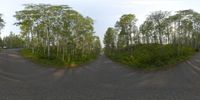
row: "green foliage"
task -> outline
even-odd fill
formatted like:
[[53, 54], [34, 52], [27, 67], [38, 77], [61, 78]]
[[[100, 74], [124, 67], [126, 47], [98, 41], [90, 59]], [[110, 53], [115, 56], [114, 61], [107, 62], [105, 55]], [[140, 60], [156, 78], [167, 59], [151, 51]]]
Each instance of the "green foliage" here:
[[4, 46], [7, 48], [23, 48], [24, 46], [24, 40], [19, 36], [21, 35], [16, 35], [11, 32], [9, 36], [4, 37], [2, 41], [2, 46], [1, 44], [2, 48]]
[[112, 49], [116, 47], [115, 42], [116, 37], [116, 33], [115, 29], [114, 29], [110, 27], [111, 28], [108, 28], [104, 37], [105, 37], [103, 42], [104, 42], [106, 48], [105, 49], [107, 53], [110, 51], [112, 52], [113, 51], [109, 49]]
[[[91, 61], [95, 59], [98, 56], [89, 56], [87, 55], [83, 56], [77, 55], [72, 59], [69, 61], [64, 61], [60, 58], [58, 57], [56, 58], [52, 56], [52, 57], [49, 58], [51, 59], [46, 59], [48, 58], [40, 55], [33, 54], [31, 49], [22, 49], [20, 52], [22, 56], [31, 60], [34, 62], [45, 65], [49, 65], [52, 67], [57, 68], [68, 68], [77, 67], [77, 66]], [[49, 66], [45, 66], [47, 67]]]
[[0, 49], [3, 48], [3, 40], [0, 36]]
[[[105, 49], [105, 54], [114, 60], [123, 63], [127, 64], [136, 68], [147, 69], [158, 69], [178, 62], [184, 60], [194, 53], [194, 52], [199, 50], [200, 46], [200, 13], [196, 12], [192, 10], [183, 10], [175, 12], [177, 13], [170, 16], [170, 13], [166, 11], [157, 11], [153, 12], [149, 15], [147, 17], [143, 24], [139, 28], [139, 32], [136, 24], [136, 18], [134, 14], [126, 14], [121, 17], [119, 21], [116, 22], [115, 28], [108, 28], [105, 35], [104, 39]], [[113, 29], [112, 32], [108, 30]]]
[[125, 48], [119, 52], [120, 51], [115, 51], [113, 55], [108, 55], [110, 58], [116, 61], [126, 64], [130, 65], [130, 67], [132, 67], [145, 70], [154, 70], [162, 68], [167, 65], [167, 66], [170, 65], [175, 64], [186, 59], [192, 55], [193, 55], [195, 51], [193, 48], [189, 47], [175, 47], [171, 45], [167, 45], [151, 44], [147, 45], [143, 44], [135, 46], [134, 46], [130, 48]]
[[[5, 25], [5, 23], [3, 19], [2, 18], [2, 14], [0, 14], [0, 32], [1, 30]], [[0, 33], [1, 35], [1, 31]]]
[[[4, 25], [5, 23], [3, 19], [2, 18], [2, 14], [0, 14], [0, 35], [1, 33], [2, 28], [6, 25]], [[3, 40], [0, 36], [0, 49], [3, 48]]]
[[74, 65], [83, 63], [95, 58], [99, 55], [101, 47], [99, 37], [98, 37], [94, 35], [93, 21], [89, 16], [85, 17], [78, 12], [66, 5], [56, 5], [36, 4], [26, 4], [24, 10], [18, 11], [17, 11], [15, 16], [18, 22], [15, 25], [20, 26], [21, 32], [21, 34], [26, 41], [25, 44], [26, 44], [26, 48], [31, 49], [33, 55], [43, 59], [47, 59], [47, 61], [49, 60], [56, 59], [63, 62], [67, 65], [72, 66]]
[[57, 68], [63, 68], [64, 64], [65, 63], [58, 59], [46, 59], [38, 55], [32, 54], [32, 53], [31, 49], [22, 49], [20, 52], [22, 56], [23, 56], [30, 59], [31, 60], [37, 63], [43, 64], [46, 65], [51, 65], [56, 67]]

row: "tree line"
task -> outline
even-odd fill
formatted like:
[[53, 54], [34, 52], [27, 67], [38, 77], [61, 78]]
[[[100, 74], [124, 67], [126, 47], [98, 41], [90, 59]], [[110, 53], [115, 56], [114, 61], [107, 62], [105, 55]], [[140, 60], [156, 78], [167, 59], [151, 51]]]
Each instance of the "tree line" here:
[[[6, 36], [2, 38], [1, 36], [0, 39], [0, 49], [3, 48], [22, 48], [24, 45], [24, 41], [21, 37], [20, 35], [17, 35], [12, 32], [10, 32], [9, 36]], [[1, 35], [1, 30], [4, 28], [5, 24], [5, 22], [2, 17], [2, 14], [0, 14], [0, 33]]]
[[25, 47], [31, 49], [32, 53], [40, 57], [48, 59], [59, 59], [68, 64], [84, 62], [92, 59], [98, 56], [100, 52], [101, 47], [99, 37], [95, 36], [94, 33], [93, 22], [92, 18], [88, 17], [89, 16], [85, 17], [67, 5], [58, 5], [38, 4], [25, 4], [23, 10], [19, 11], [18, 10], [14, 16], [17, 20], [18, 22], [15, 23], [15, 25], [19, 26], [21, 30], [20, 35], [21, 33], [21, 35], [25, 41]]
[[[1, 35], [1, 31], [5, 25], [5, 23], [2, 17], [2, 14], [0, 14], [0, 33]], [[0, 48], [3, 48], [3, 40], [0, 36]]]
[[126, 14], [122, 16], [121, 16], [120, 20], [116, 22], [115, 27], [110, 27], [108, 28], [104, 37], [105, 51], [105, 52], [109, 54], [114, 53], [113, 51], [118, 50], [125, 48], [126, 48], [139, 44], [171, 44], [175, 46], [190, 46], [194, 48], [199, 48], [200, 46], [200, 14], [190, 9], [188, 10], [182, 10], [178, 11], [173, 15], [169, 14], [171, 13], [167, 11], [156, 11], [147, 16], [146, 20], [138, 27], [136, 26], [136, 22], [137, 20], [135, 15], [133, 14]]
[[12, 32], [11, 31], [9, 35], [2, 38], [0, 36], [0, 47], [3, 48], [23, 48], [24, 46], [24, 41], [21, 37], [20, 35], [17, 35]]
[[137, 20], [136, 16], [133, 14], [126, 14], [122, 15], [120, 19], [116, 22], [115, 27], [109, 27], [106, 32], [104, 36], [104, 45], [105, 43], [104, 53], [110, 58], [121, 63], [127, 64], [133, 67], [141, 69], [154, 70], [161, 68], [164, 66], [171, 65], [185, 60], [195, 53], [195, 51], [198, 51], [200, 47], [200, 15], [199, 13], [189, 9], [190, 10], [184, 10], [176, 11], [176, 13], [172, 15], [167, 11], [156, 11], [147, 16], [146, 20], [138, 27], [136, 24]]

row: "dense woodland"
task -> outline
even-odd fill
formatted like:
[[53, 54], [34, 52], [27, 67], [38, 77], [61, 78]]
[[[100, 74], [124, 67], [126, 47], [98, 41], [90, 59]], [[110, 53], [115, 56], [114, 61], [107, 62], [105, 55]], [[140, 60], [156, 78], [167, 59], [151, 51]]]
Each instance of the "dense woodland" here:
[[[137, 20], [136, 15], [132, 14], [126, 14], [122, 15], [120, 19], [116, 22], [115, 27], [109, 27], [106, 32], [103, 41], [105, 45], [104, 52], [107, 56], [113, 60], [133, 66], [136, 68], [152, 69], [156, 69], [163, 66], [174, 64], [183, 60], [187, 59], [197, 51], [199, 51], [200, 45], [200, 15], [199, 13], [189, 9], [190, 10], [184, 10], [176, 11], [173, 15], [167, 11], [156, 11], [149, 14], [144, 22], [138, 27], [136, 24]], [[101, 46], [100, 41], [98, 37], [94, 35], [93, 20], [89, 16], [85, 17], [78, 12], [74, 10], [70, 7], [66, 5], [57, 5], [35, 4], [26, 4], [23, 10], [17, 11], [14, 16], [18, 21], [14, 24], [20, 27], [21, 31], [19, 35], [16, 35], [12, 33], [8, 36], [0, 39], [0, 47], [6, 46], [8, 48], [17, 48], [21, 47], [26, 48], [22, 53], [26, 56], [36, 59], [59, 63], [59, 65], [64, 65], [73, 66], [77, 64], [81, 64], [96, 58], [100, 54], [101, 50]], [[0, 30], [3, 28], [5, 23], [2, 18], [2, 16], [0, 13]]]
[[1, 39], [0, 37], [0, 46], [3, 48], [23, 48], [24, 46], [25, 41], [24, 41], [20, 35], [17, 35], [11, 32], [9, 35], [10, 36], [6, 36], [3, 38]]
[[161, 66], [177, 62], [187, 58], [188, 56], [193, 54], [194, 50], [198, 51], [200, 44], [200, 14], [192, 10], [182, 10], [180, 11], [176, 11], [175, 15], [171, 15], [170, 12], [164, 11], [159, 11], [153, 12], [147, 16], [146, 20], [138, 28], [136, 25], [137, 17], [133, 14], [126, 14], [121, 16], [120, 20], [116, 22], [115, 27], [109, 27], [106, 32], [104, 39], [105, 49], [105, 54], [114, 60], [131, 65], [139, 67], [145, 68], [149, 66]]
[[90, 60], [95, 58], [99, 55], [101, 47], [99, 37], [98, 37], [94, 35], [93, 20], [89, 17], [85, 17], [78, 12], [74, 10], [70, 7], [66, 5], [54, 5], [38, 4], [40, 5], [34, 4], [26, 4], [24, 10], [18, 11], [17, 10], [16, 15], [13, 16], [19, 21], [14, 24], [20, 27], [22, 36], [25, 41], [25, 48], [31, 49], [32, 54], [36, 55], [38, 58], [51, 60], [52, 59], [56, 59], [61, 61], [67, 65], [72, 65], [82, 63]]

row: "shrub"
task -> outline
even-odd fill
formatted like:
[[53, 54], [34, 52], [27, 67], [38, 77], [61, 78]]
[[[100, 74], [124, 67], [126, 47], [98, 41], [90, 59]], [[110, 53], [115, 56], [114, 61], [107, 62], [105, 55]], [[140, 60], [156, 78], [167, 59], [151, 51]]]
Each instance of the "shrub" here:
[[194, 54], [195, 50], [193, 48], [184, 46], [181, 47], [169, 45], [150, 44], [149, 45], [145, 44], [141, 44], [143, 45], [137, 45], [127, 49], [128, 48], [124, 48], [124, 50], [120, 50], [123, 52], [117, 53], [118, 51], [113, 52], [113, 54], [110, 54], [108, 57], [118, 62], [130, 65], [130, 67], [134, 67], [135, 68], [152, 70], [153, 69], [159, 69], [167, 65], [175, 64], [176, 63], [182, 61], [186, 59], [193, 54]]
[[78, 65], [89, 62], [90, 61], [96, 58], [98, 56], [96, 55], [92, 56], [84, 55], [76, 55], [74, 58], [74, 56], [70, 58], [68, 57], [67, 59], [67, 56], [64, 62], [61, 58], [62, 57], [56, 57], [56, 53], [55, 52], [53, 56], [52, 54], [50, 58], [46, 58], [48, 57], [42, 55], [43, 52], [41, 50], [41, 53], [36, 53], [33, 54], [31, 49], [22, 49], [21, 51], [21, 55], [32, 60], [32, 61], [46, 65], [50, 65], [56, 68], [75, 67]]

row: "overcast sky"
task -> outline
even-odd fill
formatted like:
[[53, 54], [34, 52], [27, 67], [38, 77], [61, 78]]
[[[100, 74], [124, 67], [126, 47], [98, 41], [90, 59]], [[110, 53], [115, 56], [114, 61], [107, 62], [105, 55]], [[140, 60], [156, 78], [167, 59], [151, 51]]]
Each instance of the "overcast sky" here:
[[22, 4], [33, 3], [57, 4], [68, 5], [74, 9], [78, 11], [85, 16], [89, 16], [94, 19], [94, 26], [96, 34], [96, 35], [101, 36], [100, 37], [102, 41], [105, 32], [108, 27], [113, 26], [114, 26], [115, 22], [119, 19], [121, 15], [130, 13], [135, 14], [138, 20], [137, 25], [140, 25], [145, 19], [147, 15], [154, 11], [162, 10], [165, 11], [174, 11], [188, 9], [192, 9], [198, 12], [200, 12], [200, 1], [196, 0], [0, 0], [0, 11], [3, 15], [3, 19], [5, 20], [6, 24], [4, 28], [1, 32], [1, 36], [5, 36], [9, 34], [11, 30], [15, 33], [19, 33], [20, 31], [18, 27], [13, 25], [16, 21], [14, 17], [12, 16], [16, 13], [14, 12], [19, 10], [24, 9], [23, 8]]

